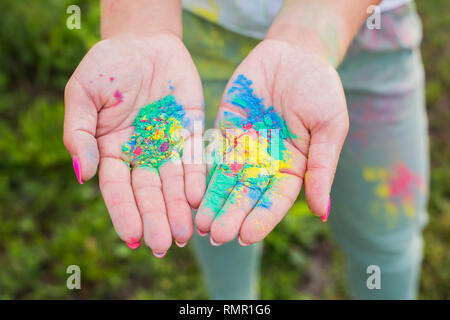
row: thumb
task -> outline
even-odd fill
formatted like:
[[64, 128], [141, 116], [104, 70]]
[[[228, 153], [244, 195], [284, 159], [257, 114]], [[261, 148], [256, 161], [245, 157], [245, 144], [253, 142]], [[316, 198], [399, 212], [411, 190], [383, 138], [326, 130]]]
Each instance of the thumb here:
[[324, 222], [328, 219], [331, 203], [330, 192], [340, 153], [346, 136], [348, 131], [349, 122], [347, 113], [343, 112], [336, 117], [311, 132], [311, 140], [308, 152], [307, 170], [305, 176], [305, 194], [308, 205], [312, 212], [320, 217]]
[[95, 135], [97, 123], [97, 110], [90, 96], [83, 86], [76, 78], [72, 77], [68, 82], [65, 89], [65, 104], [64, 135], [63, 140], [65, 146], [71, 155], [73, 160], [73, 165], [77, 179], [80, 184], [94, 176], [96, 172], [99, 160], [99, 152]]

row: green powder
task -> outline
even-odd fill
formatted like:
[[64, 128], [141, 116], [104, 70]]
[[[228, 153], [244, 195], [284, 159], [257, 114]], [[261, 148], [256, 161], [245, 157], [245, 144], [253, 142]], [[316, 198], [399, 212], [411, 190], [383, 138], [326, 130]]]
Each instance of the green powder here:
[[223, 202], [227, 199], [228, 195], [236, 184], [236, 176], [227, 174], [224, 169], [221, 168], [217, 170], [213, 169], [216, 173], [208, 189], [208, 195], [205, 205], [210, 208], [216, 213], [222, 208]]
[[182, 136], [182, 124], [185, 114], [182, 106], [178, 104], [173, 95], [169, 95], [161, 99], [146, 106], [142, 107], [133, 123], [135, 130], [128, 142], [122, 146], [122, 151], [127, 157], [126, 161], [130, 167], [144, 167], [157, 169], [162, 165], [169, 160], [180, 158], [182, 155], [184, 140]]

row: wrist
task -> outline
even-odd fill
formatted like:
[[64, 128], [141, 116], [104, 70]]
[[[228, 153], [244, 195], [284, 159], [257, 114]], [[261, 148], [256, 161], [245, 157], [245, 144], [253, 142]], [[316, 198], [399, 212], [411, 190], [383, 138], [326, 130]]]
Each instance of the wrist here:
[[319, 57], [326, 62], [334, 66], [336, 65], [333, 62], [337, 60], [336, 53], [330, 52], [321, 36], [312, 30], [298, 28], [293, 31], [288, 31], [288, 26], [283, 24], [287, 28], [282, 32], [277, 32], [273, 29], [269, 30], [264, 40], [273, 41], [280, 41], [294, 48], [298, 52], [300, 53]]
[[180, 39], [182, 38], [182, 21], [181, 17], [182, 9], [180, 0], [137, 0], [129, 1], [101, 0], [101, 31], [102, 39], [106, 39], [122, 35], [151, 36], [157, 34], [170, 34], [175, 36]]
[[345, 53], [344, 36], [346, 32], [345, 25], [335, 13], [330, 8], [322, 7], [316, 7], [315, 5], [305, 6], [302, 2], [288, 1], [288, 8], [281, 8], [289, 12], [288, 13], [280, 12], [267, 33], [266, 39], [275, 39], [284, 41], [298, 47], [301, 47], [304, 52], [320, 56], [336, 68]]
[[347, 48], [350, 44], [354, 36], [367, 16], [367, 7], [373, 4], [377, 4], [381, 0], [350, 0], [346, 1], [324, 0], [307, 1], [305, 0], [286, 0], [283, 5], [269, 30], [267, 34], [267, 39], [277, 39], [289, 42], [293, 44], [299, 44], [305, 49], [308, 47], [314, 52], [325, 58], [335, 67], [337, 66], [344, 56]]

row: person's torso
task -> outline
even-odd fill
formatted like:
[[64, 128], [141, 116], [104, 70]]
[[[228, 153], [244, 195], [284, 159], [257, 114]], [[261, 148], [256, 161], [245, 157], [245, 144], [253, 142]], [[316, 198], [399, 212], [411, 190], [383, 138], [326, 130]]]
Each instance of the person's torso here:
[[[259, 39], [263, 39], [267, 31], [282, 5], [284, 0], [183, 0], [183, 8], [210, 21], [218, 24], [232, 31], [251, 37]], [[413, 0], [383, 0], [380, 5], [381, 12], [396, 8]]]

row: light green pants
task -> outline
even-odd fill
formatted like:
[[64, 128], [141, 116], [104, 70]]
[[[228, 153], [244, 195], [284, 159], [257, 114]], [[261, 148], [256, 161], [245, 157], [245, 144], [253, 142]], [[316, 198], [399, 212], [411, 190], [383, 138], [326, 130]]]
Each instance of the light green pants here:
[[[345, 252], [347, 259], [349, 285], [354, 298], [363, 299], [412, 299], [416, 297], [422, 254], [422, 241], [421, 232], [426, 222], [426, 209], [428, 186], [428, 165], [427, 122], [425, 110], [423, 69], [419, 49], [421, 38], [421, 25], [413, 3], [384, 13], [381, 17], [382, 30], [370, 30], [363, 25], [354, 40], [338, 70], [345, 89], [350, 118], [350, 131], [343, 149], [332, 190], [332, 211], [328, 220], [336, 240]], [[193, 57], [201, 76], [204, 88], [206, 112], [206, 126], [211, 128], [225, 86], [237, 66], [259, 41], [224, 29], [185, 11], [184, 16], [184, 40]], [[210, 246], [208, 237], [202, 238], [195, 234], [194, 239], [195, 249], [212, 297], [218, 299], [250, 299], [258, 297], [258, 276], [262, 245], [258, 244], [242, 248], [236, 241], [217, 247]], [[381, 288], [368, 286], [367, 280], [374, 271], [379, 270]]]

